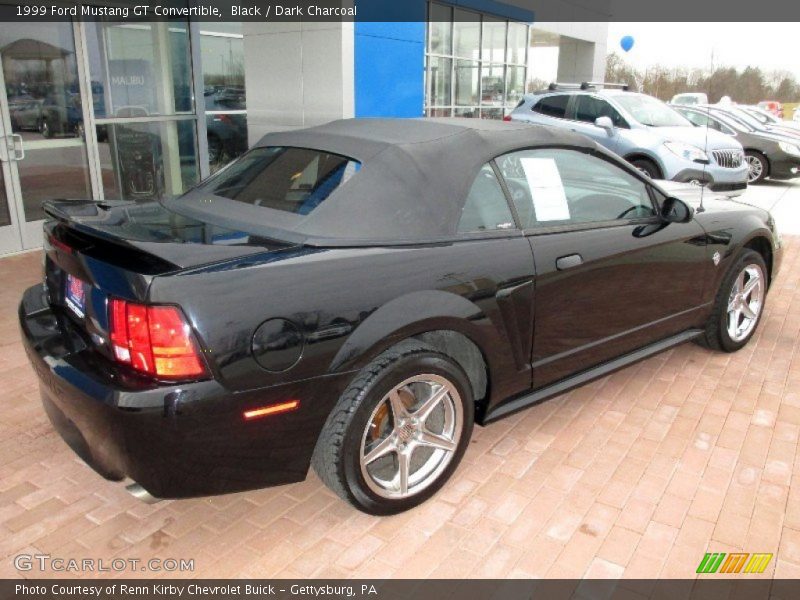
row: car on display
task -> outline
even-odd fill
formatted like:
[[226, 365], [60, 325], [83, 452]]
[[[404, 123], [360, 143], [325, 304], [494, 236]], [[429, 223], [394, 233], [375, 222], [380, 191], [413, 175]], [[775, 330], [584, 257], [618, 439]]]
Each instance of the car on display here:
[[158, 203], [53, 201], [46, 204], [44, 282], [26, 290], [18, 310], [25, 348], [39, 378], [42, 402], [56, 430], [83, 459], [109, 480], [131, 479], [130, 491], [144, 498], [177, 498], [237, 491], [304, 480], [311, 464], [327, 486], [359, 509], [375, 514], [397, 513], [423, 502], [446, 482], [462, 458], [475, 423], [485, 425], [690, 339], [729, 353], [744, 347], [757, 329], [770, 283], [781, 265], [782, 245], [770, 213], [686, 184], [663, 187], [587, 137], [557, 128], [467, 119], [355, 119], [302, 130], [267, 134], [253, 149], [182, 196]]
[[757, 106], [771, 113], [778, 118], [783, 119], [784, 115], [783, 106], [780, 102], [776, 101], [765, 100], [758, 102]]
[[673, 96], [669, 104], [685, 105], [708, 104], [708, 99], [707, 94], [703, 93], [681, 93]]
[[743, 120], [737, 119], [735, 114], [719, 108], [703, 107], [677, 107], [679, 111], [696, 126], [705, 127], [733, 136], [742, 144], [749, 169], [748, 183], [753, 184], [759, 183], [767, 178], [786, 179], [797, 177], [800, 170], [800, 140], [778, 134], [756, 129]]
[[550, 125], [584, 134], [627, 160], [638, 169], [654, 179], [663, 179], [707, 185], [711, 190], [725, 193], [732, 196], [741, 194], [747, 187], [748, 170], [743, 158], [743, 150], [740, 144], [729, 136], [711, 131], [707, 137], [672, 107], [648, 95], [627, 91], [627, 86], [608, 86], [599, 90], [599, 84], [584, 83], [579, 86], [552, 84], [545, 90], [526, 95], [510, 116], [511, 120]]

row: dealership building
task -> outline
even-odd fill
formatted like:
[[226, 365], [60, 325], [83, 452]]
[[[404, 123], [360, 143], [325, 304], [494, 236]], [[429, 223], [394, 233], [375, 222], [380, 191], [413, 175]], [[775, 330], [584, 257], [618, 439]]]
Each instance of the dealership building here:
[[[102, 20], [83, 22], [29, 22], [0, 24], [0, 136], [7, 142], [0, 145], [0, 255], [41, 247], [42, 202], [51, 198], [148, 201], [179, 194], [235, 158], [267, 132], [315, 125], [339, 118], [447, 116], [500, 119], [527, 93], [554, 80], [572, 82], [603, 80], [608, 23], [592, 21], [599, 16], [573, 2], [568, 5], [571, 22], [543, 22], [519, 0], [390, 1], [358, 2], [358, 22], [239, 22]], [[376, 10], [391, 11], [394, 4], [403, 4], [401, 17], [378, 22]]]

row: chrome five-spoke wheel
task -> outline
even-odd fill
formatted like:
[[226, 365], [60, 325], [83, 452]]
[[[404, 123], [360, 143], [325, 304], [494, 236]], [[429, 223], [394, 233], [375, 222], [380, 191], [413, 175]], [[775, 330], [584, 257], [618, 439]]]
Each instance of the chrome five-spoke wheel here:
[[765, 285], [765, 277], [762, 268], [755, 264], [749, 264], [741, 271], [735, 281], [728, 300], [727, 313], [728, 318], [727, 327], [729, 337], [735, 342], [739, 342], [748, 337], [756, 325], [764, 303]]
[[422, 374], [404, 380], [385, 395], [372, 412], [362, 437], [360, 452], [361, 472], [368, 487], [376, 494], [384, 498], [399, 499], [415, 495], [434, 483], [450, 463], [458, 447], [464, 424], [462, 401], [455, 386], [445, 378], [434, 374]]

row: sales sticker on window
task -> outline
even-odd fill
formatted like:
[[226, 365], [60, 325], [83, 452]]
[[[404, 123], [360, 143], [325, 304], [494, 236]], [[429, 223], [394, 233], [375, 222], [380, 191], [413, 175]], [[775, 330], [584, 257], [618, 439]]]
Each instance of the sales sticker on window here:
[[537, 222], [570, 220], [570, 212], [561, 178], [555, 160], [550, 158], [535, 158], [528, 157], [519, 159], [529, 187]]

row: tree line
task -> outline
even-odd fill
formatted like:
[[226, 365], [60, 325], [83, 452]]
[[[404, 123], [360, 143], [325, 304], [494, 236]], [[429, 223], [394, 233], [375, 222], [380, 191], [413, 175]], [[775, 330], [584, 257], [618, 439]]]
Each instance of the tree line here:
[[735, 102], [745, 104], [755, 104], [763, 100], [776, 100], [782, 102], [800, 102], [800, 85], [792, 74], [786, 71], [763, 71], [758, 67], [749, 66], [741, 70], [731, 67], [720, 67], [712, 69], [689, 69], [682, 67], [669, 68], [659, 65], [649, 67], [643, 71], [635, 69], [625, 61], [621, 55], [614, 52], [607, 56], [605, 77], [605, 81], [628, 83], [632, 90], [640, 91], [668, 102], [675, 94], [687, 92], [705, 92], [711, 103], [716, 103], [724, 96], [728, 96]]

